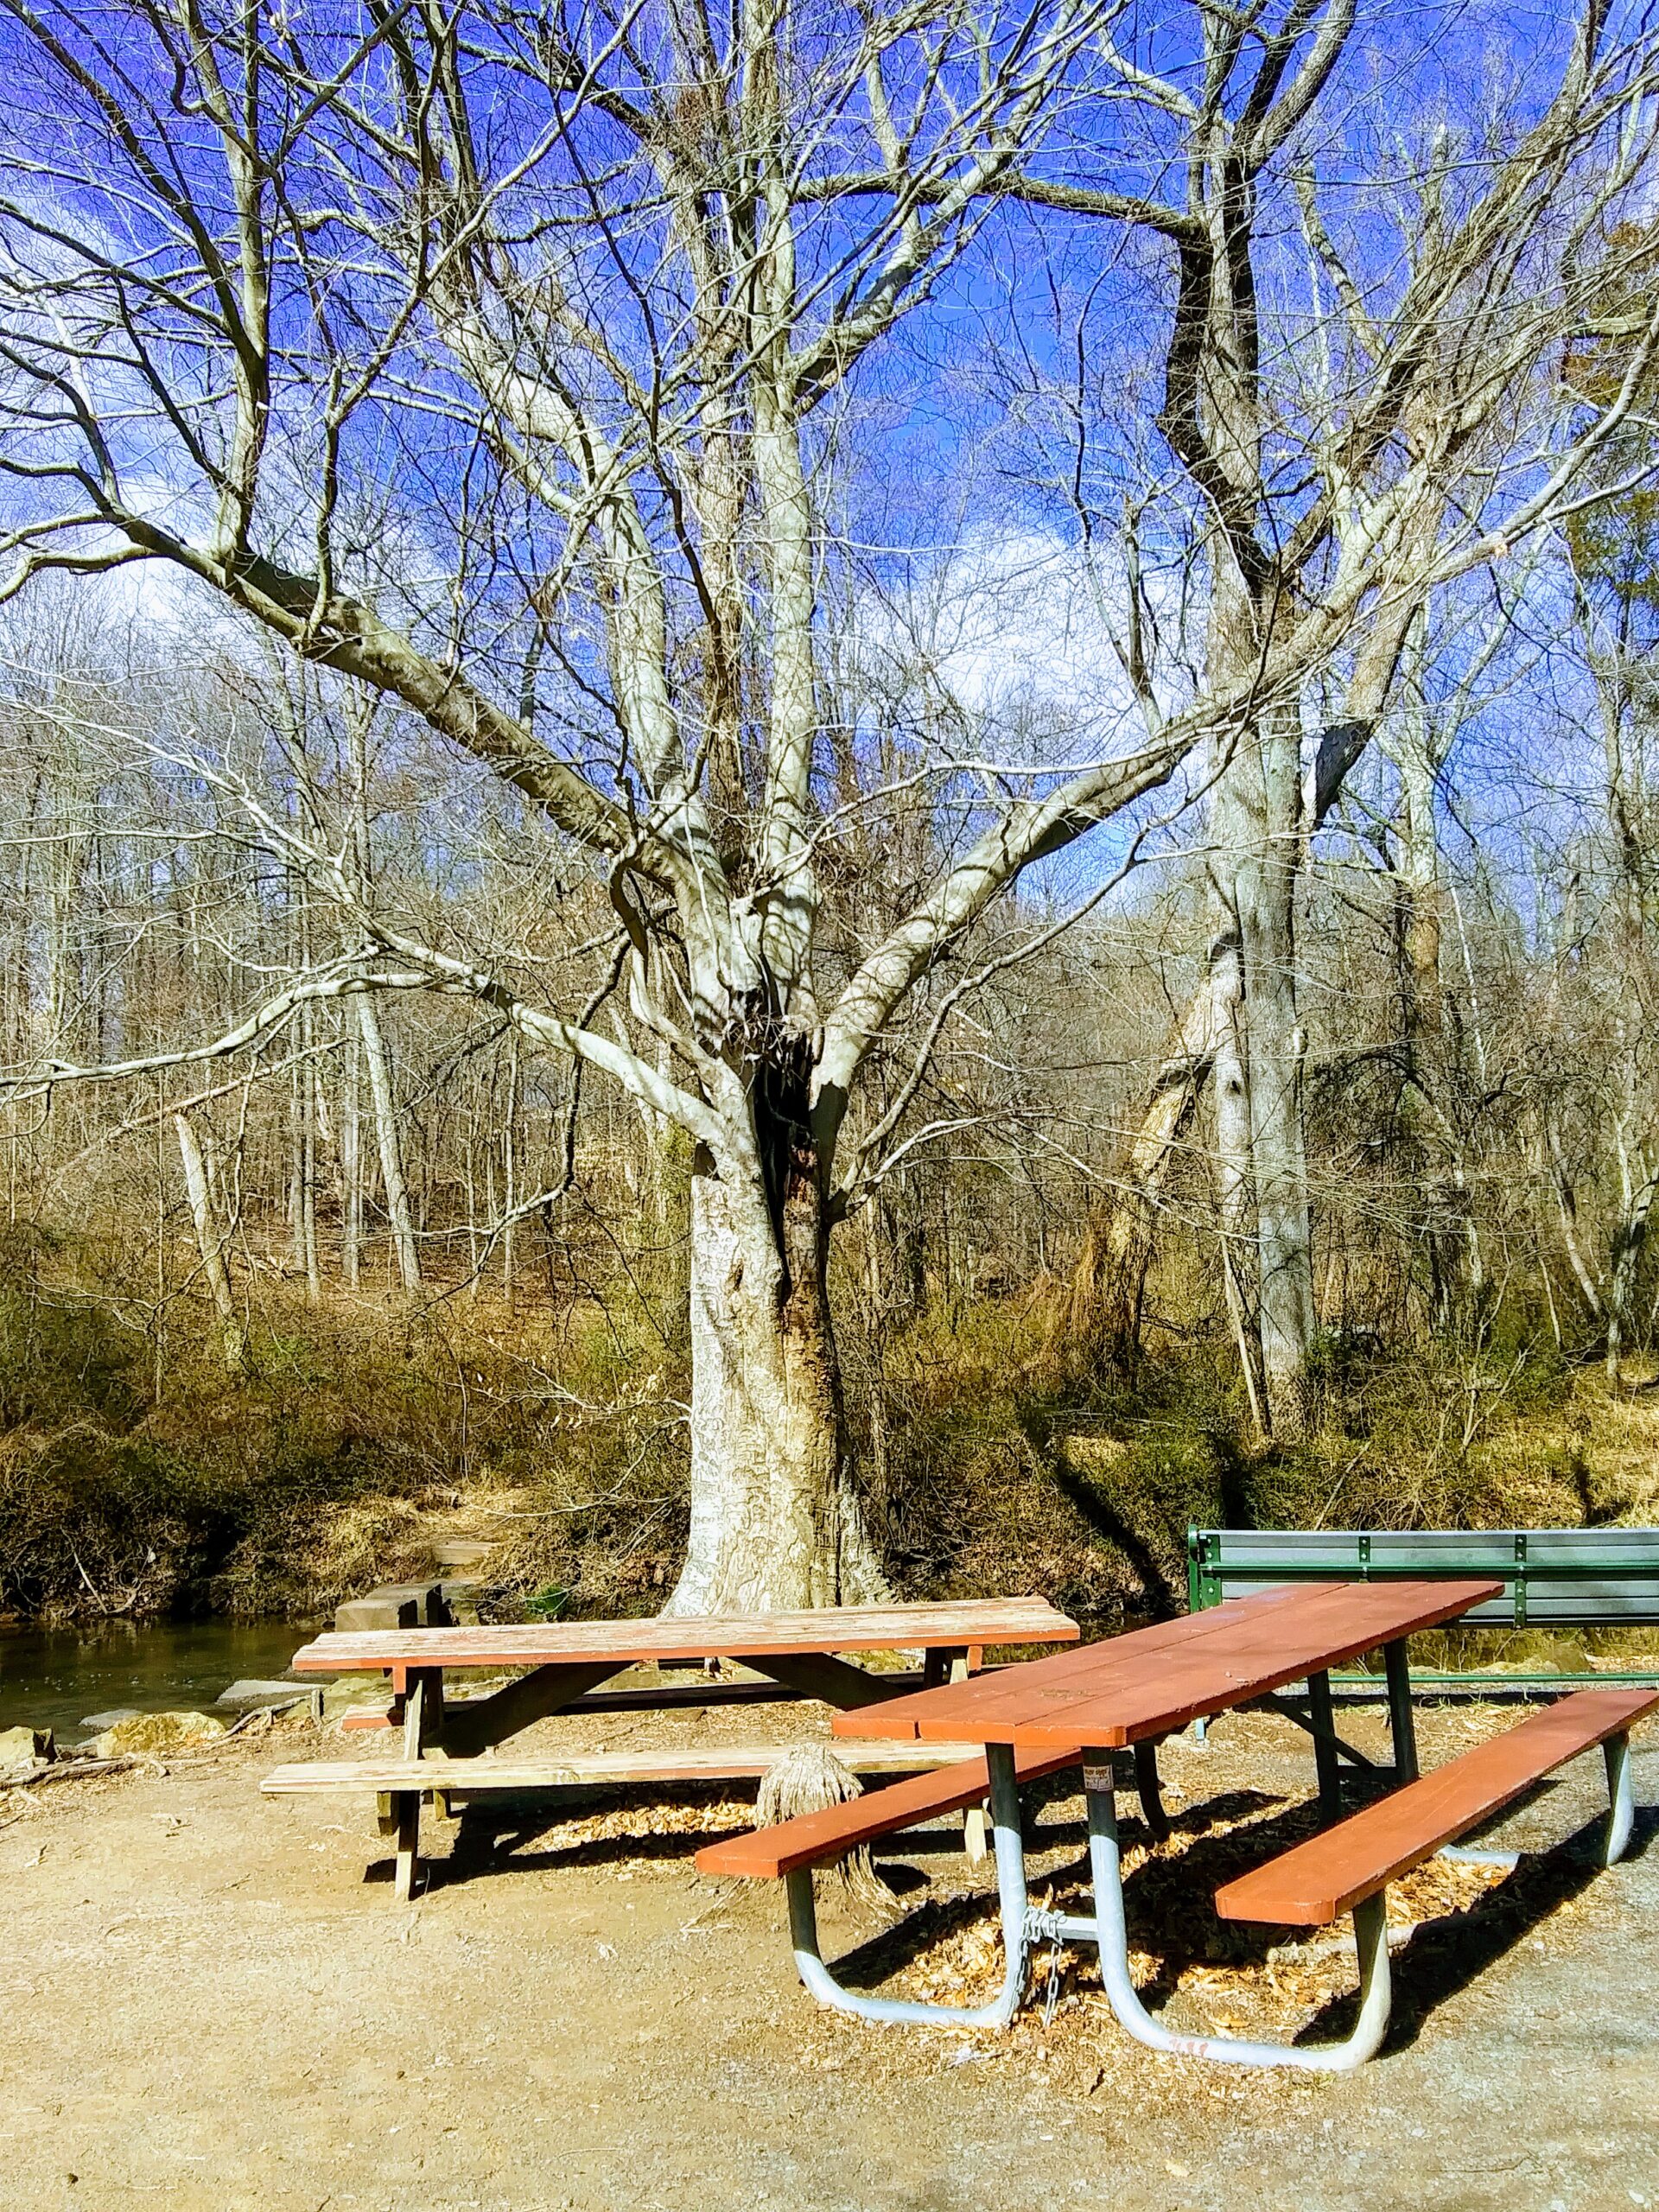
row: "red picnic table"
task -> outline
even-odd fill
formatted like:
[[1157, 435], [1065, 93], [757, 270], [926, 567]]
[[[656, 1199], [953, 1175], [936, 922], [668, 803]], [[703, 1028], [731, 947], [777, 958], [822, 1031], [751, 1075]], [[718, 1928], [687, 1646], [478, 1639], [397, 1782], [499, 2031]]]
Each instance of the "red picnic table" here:
[[[1497, 1582], [1470, 1580], [1321, 1584], [1270, 1589], [1178, 1620], [836, 1717], [836, 1736], [980, 1744], [985, 1761], [917, 1778], [699, 1851], [696, 1862], [705, 1873], [785, 1878], [788, 1885], [791, 1938], [801, 1979], [820, 2001], [880, 2022], [1005, 2026], [1021, 2001], [1031, 1946], [1044, 1940], [1093, 1942], [1109, 1999], [1122, 2025], [1154, 2048], [1182, 2055], [1330, 2071], [1354, 2067], [1381, 2046], [1391, 2002], [1383, 1894], [1389, 1881], [1478, 1826], [1566, 1760], [1599, 1745], [1605, 1754], [1611, 1809], [1604, 1849], [1608, 1862], [1623, 1853], [1634, 1819], [1627, 1738], [1633, 1723], [1659, 1706], [1659, 1690], [1579, 1691], [1427, 1776], [1418, 1776], [1405, 1639], [1452, 1620], [1496, 1594]], [[1131, 1753], [1149, 1827], [1162, 1834], [1154, 1750], [1160, 1739], [1190, 1723], [1267, 1700], [1314, 1735], [1323, 1814], [1333, 1826], [1217, 1893], [1223, 1916], [1283, 1925], [1322, 1924], [1351, 1910], [1360, 1968], [1360, 2017], [1345, 2040], [1307, 2047], [1174, 2033], [1146, 2008], [1130, 1978], [1119, 1852], [1114, 1753]], [[1007, 1971], [998, 1995], [981, 2006], [955, 2007], [867, 1996], [837, 1983], [820, 1955], [811, 1882], [812, 1866], [963, 1804], [989, 1784]], [[1085, 1917], [1033, 1907], [1027, 1894], [1020, 1785], [1080, 1762], [1088, 1812], [1094, 1912]], [[1385, 1655], [1397, 1789], [1341, 1820], [1338, 1759], [1359, 1758], [1336, 1738], [1328, 1672], [1378, 1648]], [[1307, 1684], [1302, 1701], [1274, 1695], [1298, 1681]]]
[[[321, 1635], [295, 1655], [296, 1671], [336, 1675], [378, 1671], [389, 1678], [391, 1703], [353, 1716], [359, 1725], [402, 1730], [401, 1758], [296, 1764], [274, 1770], [261, 1786], [270, 1795], [339, 1790], [371, 1792], [380, 1802], [382, 1833], [397, 1836], [396, 1894], [407, 1898], [416, 1880], [421, 1800], [547, 1789], [589, 1782], [706, 1780], [760, 1774], [788, 1747], [777, 1745], [507, 1759], [482, 1757], [540, 1719], [795, 1699], [822, 1700], [844, 1712], [977, 1671], [984, 1648], [1075, 1642], [1077, 1624], [1039, 1598], [833, 1608], [743, 1616], [665, 1617], [517, 1625], [371, 1630]], [[767, 1679], [759, 1682], [710, 1678], [685, 1684], [648, 1682], [607, 1693], [597, 1687], [639, 1665], [705, 1667], [711, 1662], [738, 1663]], [[853, 1760], [892, 1773], [971, 1757], [972, 1746], [913, 1745]], [[505, 1686], [464, 1700], [446, 1696], [446, 1675], [515, 1670]], [[849, 1653], [919, 1653], [919, 1669], [886, 1672], [850, 1662]]]
[[[1109, 1999], [1122, 2027], [1159, 2051], [1267, 2065], [1344, 2071], [1379, 2050], [1390, 2013], [1386, 1884], [1488, 1819], [1560, 1764], [1599, 1745], [1606, 1755], [1611, 1811], [1603, 1855], [1615, 1861], [1631, 1836], [1630, 1726], [1659, 1705], [1656, 1690], [1580, 1690], [1425, 1777], [1418, 1776], [1406, 1637], [1452, 1621], [1501, 1590], [1496, 1581], [1421, 1581], [1280, 1587], [1113, 1639], [836, 1717], [836, 1735], [981, 1744], [987, 1759], [1007, 1967], [1001, 1992], [987, 2007], [952, 2008], [853, 1995], [822, 1964], [812, 1902], [812, 1864], [927, 1816], [927, 1796], [954, 1803], [972, 1780], [963, 1769], [923, 1778], [696, 1853], [703, 1872], [785, 1873], [790, 1882], [790, 1920], [801, 1978], [823, 2001], [870, 2018], [1003, 2024], [1019, 2005], [1029, 1946], [1041, 1939], [1094, 1942]], [[1335, 1826], [1216, 1893], [1223, 1916], [1275, 1924], [1321, 1924], [1351, 1910], [1360, 1968], [1360, 2012], [1350, 2038], [1306, 2047], [1174, 2033], [1143, 2005], [1128, 1968], [1112, 1754], [1130, 1751], [1152, 1834], [1166, 1832], [1157, 1796], [1157, 1743], [1178, 1728], [1263, 1700], [1298, 1719], [1314, 1737], [1322, 1812]], [[1019, 1783], [1082, 1762], [1095, 1911], [1085, 1916], [1033, 1908], [1027, 1897]], [[1363, 1761], [1335, 1736], [1329, 1671], [1379, 1647], [1385, 1657], [1394, 1745], [1394, 1792], [1341, 1821], [1339, 1758]], [[1308, 1684], [1303, 1704], [1274, 1696], [1296, 1681]]]

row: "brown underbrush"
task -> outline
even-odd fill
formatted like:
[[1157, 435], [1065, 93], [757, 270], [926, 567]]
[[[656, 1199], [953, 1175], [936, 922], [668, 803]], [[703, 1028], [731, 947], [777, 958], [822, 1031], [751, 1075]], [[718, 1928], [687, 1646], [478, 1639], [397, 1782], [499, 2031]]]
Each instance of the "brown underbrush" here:
[[0, 1279], [0, 1615], [56, 1622], [178, 1611], [314, 1618], [372, 1583], [430, 1573], [444, 1535], [474, 1532], [490, 1542], [504, 1599], [543, 1592], [544, 1605], [645, 1605], [680, 1536], [684, 1483], [678, 1406], [664, 1350], [643, 1311], [525, 1313], [437, 1293], [416, 1306], [336, 1293], [315, 1306], [290, 1283], [264, 1286], [251, 1319], [247, 1373], [226, 1375], [209, 1316], [175, 1304], [162, 1317], [107, 1281], [88, 1281], [73, 1255], [18, 1242]]
[[887, 1345], [880, 1382], [892, 1560], [907, 1586], [930, 1592], [1037, 1589], [1084, 1618], [1160, 1615], [1184, 1605], [1188, 1525], [1408, 1529], [1596, 1525], [1652, 1520], [1659, 1505], [1659, 1385], [1643, 1382], [1612, 1390], [1599, 1369], [1569, 1363], [1549, 1339], [1327, 1347], [1306, 1437], [1289, 1446], [1255, 1440], [1229, 1344], [1198, 1333], [1152, 1344], [1133, 1373], [1059, 1371], [1039, 1298], [1026, 1296], [925, 1316]]
[[[0, 1289], [0, 1615], [54, 1621], [185, 1611], [314, 1618], [376, 1581], [426, 1574], [457, 1536], [489, 1547], [482, 1573], [498, 1610], [599, 1614], [652, 1610], [675, 1574], [685, 1522], [685, 1354], [655, 1300], [629, 1280], [602, 1300], [518, 1302], [435, 1291], [416, 1306], [336, 1292], [314, 1306], [297, 1285], [272, 1281], [251, 1316], [249, 1372], [226, 1376], [207, 1313], [175, 1300], [163, 1316], [78, 1268], [73, 1254], [15, 1239]], [[1095, 1623], [1159, 1616], [1183, 1605], [1188, 1524], [1384, 1527], [1578, 1524], [1651, 1519], [1659, 1505], [1659, 1388], [1618, 1389], [1543, 1345], [1332, 1348], [1309, 1435], [1292, 1448], [1253, 1444], [1227, 1345], [1199, 1333], [1150, 1349], [1134, 1374], [1058, 1375], [1040, 1299], [1015, 1295], [936, 1305], [875, 1343], [843, 1321], [849, 1421], [894, 1586], [914, 1597], [1033, 1591]]]

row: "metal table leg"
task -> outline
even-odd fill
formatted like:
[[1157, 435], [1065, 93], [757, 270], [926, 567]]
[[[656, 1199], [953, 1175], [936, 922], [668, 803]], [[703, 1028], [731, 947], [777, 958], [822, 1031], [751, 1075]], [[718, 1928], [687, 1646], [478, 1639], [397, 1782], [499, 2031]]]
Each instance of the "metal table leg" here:
[[1002, 1986], [995, 1998], [984, 2005], [959, 2007], [860, 1995], [838, 1984], [823, 1962], [819, 1945], [810, 1868], [798, 1868], [785, 1876], [795, 1961], [804, 1986], [822, 2003], [877, 2022], [997, 2027], [1007, 2025], [1018, 2006], [1025, 1986], [1029, 1910], [1024, 1866], [1021, 1814], [1012, 1749], [995, 1744], [987, 1747], [999, 1896], [1006, 1964]]
[[1340, 1769], [1328, 1671], [1308, 1675], [1309, 1707], [1314, 1745], [1321, 1821], [1326, 1824], [1341, 1817]]
[[1634, 1802], [1628, 1732], [1609, 1738], [1603, 1745], [1610, 1801], [1609, 1823], [1604, 1846], [1604, 1862], [1610, 1866], [1622, 1857], [1629, 1843], [1634, 1823]]
[[1361, 1982], [1361, 2014], [1351, 2034], [1343, 2042], [1303, 2048], [1238, 2038], [1193, 2037], [1175, 2033], [1147, 2011], [1132, 1981], [1128, 1963], [1113, 1776], [1109, 1753], [1093, 1750], [1085, 1754], [1084, 1777], [1096, 1912], [1093, 1922], [1058, 1917], [1055, 1933], [1071, 1939], [1092, 1937], [1098, 1948], [1103, 1981], [1116, 2019], [1137, 2039], [1164, 2052], [1263, 2067], [1280, 2066], [1319, 2072], [1344, 2071], [1357, 2067], [1380, 2049], [1388, 2024], [1392, 1994], [1382, 1892], [1358, 1904], [1353, 1914]]
[[1398, 1783], [1403, 1784], [1417, 1780], [1420, 1773], [1415, 1734], [1407, 1641], [1402, 1637], [1386, 1645], [1383, 1650], [1389, 1701], [1391, 1738]]
[[1134, 1760], [1136, 1786], [1144, 1819], [1154, 1842], [1166, 1841], [1171, 1828], [1161, 1799], [1156, 1742], [1150, 1740], [1134, 1745]]

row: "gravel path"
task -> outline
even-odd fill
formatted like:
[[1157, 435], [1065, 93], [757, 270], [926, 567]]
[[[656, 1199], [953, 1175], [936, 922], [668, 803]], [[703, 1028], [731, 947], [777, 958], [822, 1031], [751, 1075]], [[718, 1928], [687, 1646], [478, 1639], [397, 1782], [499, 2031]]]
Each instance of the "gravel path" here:
[[[1618, 2212], [1659, 2200], [1659, 1819], [1645, 1815], [1632, 1860], [1598, 1875], [1582, 1853], [1535, 1861], [1461, 1914], [1425, 1925], [1397, 1962], [1398, 2026], [1386, 2054], [1355, 2077], [1322, 2082], [1208, 2069], [1143, 2052], [1104, 2016], [1087, 1965], [1068, 1964], [1051, 2027], [1034, 2007], [1003, 2037], [874, 2031], [817, 2011], [792, 1980], [778, 1894], [717, 1888], [690, 1866], [695, 1832], [638, 1840], [646, 1808], [507, 1838], [499, 1852], [468, 1827], [455, 1844], [468, 1878], [444, 1879], [452, 1831], [436, 1828], [437, 1878], [413, 1909], [393, 1906], [368, 1809], [346, 1799], [261, 1800], [259, 1772], [310, 1747], [287, 1733], [143, 1774], [0, 1799], [5, 1940], [0, 1956], [0, 2205], [26, 2209], [411, 2212], [1045, 2212], [1061, 2206], [1357, 2212], [1426, 2205], [1463, 2212]], [[1312, 1782], [1298, 1738], [1281, 1722], [1236, 1719], [1166, 1756], [1192, 1871], [1217, 1844], [1207, 1806], [1273, 1819]], [[1352, 1986], [1345, 1957], [1205, 1964], [1197, 1919], [1175, 2004], [1198, 2020], [1305, 2019], [1321, 1977]], [[930, 1913], [920, 1958], [879, 1953], [915, 1986], [983, 1967], [985, 1914], [972, 1898]], [[1599, 1759], [1587, 1759], [1506, 1826], [1502, 1841], [1569, 1835], [1603, 1802]], [[1064, 1886], [1078, 1865], [1077, 1801], [1056, 1801], [1035, 1866]], [[948, 1892], [969, 1878], [945, 1838], [909, 1861]], [[1637, 1747], [1637, 1802], [1659, 1808], [1659, 1733]], [[1427, 1715], [1425, 1757], [1448, 1754], [1470, 1719]]]

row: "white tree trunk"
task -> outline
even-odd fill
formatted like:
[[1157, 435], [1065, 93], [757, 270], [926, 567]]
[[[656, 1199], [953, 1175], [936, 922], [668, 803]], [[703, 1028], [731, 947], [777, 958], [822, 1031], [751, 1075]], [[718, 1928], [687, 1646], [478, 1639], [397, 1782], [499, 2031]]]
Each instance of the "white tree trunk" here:
[[356, 1001], [365, 1062], [368, 1073], [388, 1215], [403, 1289], [410, 1295], [419, 1290], [421, 1279], [418, 1255], [403, 1163], [399, 1126], [384, 1037], [371, 996], [361, 994]]
[[1608, 1380], [1615, 1385], [1621, 1381], [1623, 1352], [1629, 1329], [1635, 1286], [1656, 1197], [1659, 1195], [1659, 1176], [1645, 1172], [1639, 1185], [1629, 1198], [1615, 1243], [1615, 1255], [1609, 1290], [1605, 1366]]
[[1267, 1421], [1260, 1378], [1255, 1312], [1254, 1216], [1252, 1207], [1252, 1139], [1248, 1061], [1244, 1030], [1246, 1016], [1243, 956], [1230, 881], [1217, 886], [1216, 912], [1209, 957], [1210, 1028], [1213, 1039], [1214, 1172], [1224, 1290], [1253, 1421], [1264, 1433]]
[[1276, 1436], [1301, 1434], [1309, 1417], [1309, 1386], [1317, 1328], [1303, 1098], [1306, 1037], [1300, 1019], [1296, 978], [1294, 914], [1301, 830], [1300, 751], [1295, 721], [1286, 715], [1270, 721], [1262, 733], [1265, 831], [1251, 871], [1260, 901], [1245, 938], [1249, 974], [1250, 1103], [1258, 1227], [1260, 1336], [1269, 1420]]
[[203, 1272], [217, 1311], [226, 1370], [234, 1376], [245, 1376], [248, 1367], [246, 1334], [236, 1303], [225, 1259], [223, 1241], [214, 1218], [210, 1172], [194, 1126], [186, 1113], [179, 1112], [173, 1118]]
[[358, 1054], [355, 1044], [349, 1044], [345, 1050], [339, 1125], [340, 1137], [338, 1152], [341, 1186], [341, 1255], [344, 1281], [353, 1291], [359, 1286], [362, 1217], [362, 1145]]
[[[1294, 1436], [1306, 1426], [1315, 1315], [1302, 1094], [1304, 1046], [1294, 981], [1294, 908], [1300, 830], [1300, 773], [1295, 730], [1263, 728], [1242, 734], [1217, 783], [1211, 814], [1212, 929], [1210, 965], [1214, 1058], [1217, 1187], [1228, 1300], [1254, 1409], [1262, 1426], [1281, 1436]], [[1260, 1381], [1253, 1371], [1252, 1344], [1260, 1347]]]
[[721, 1172], [701, 1153], [692, 1177], [690, 1224], [691, 1449], [690, 1536], [684, 1567], [667, 1611], [677, 1613], [741, 1612], [879, 1600], [887, 1589], [849, 1478], [835, 1350], [823, 1294], [823, 1224], [817, 1185], [796, 1189], [785, 1200], [780, 1236], [760, 1170]]

